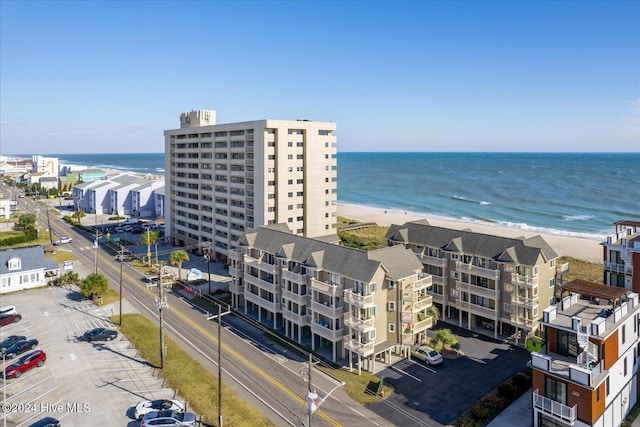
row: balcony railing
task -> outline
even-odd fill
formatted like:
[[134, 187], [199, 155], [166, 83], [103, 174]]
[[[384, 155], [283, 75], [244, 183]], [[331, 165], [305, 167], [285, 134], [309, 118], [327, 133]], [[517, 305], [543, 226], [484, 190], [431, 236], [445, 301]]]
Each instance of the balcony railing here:
[[468, 292], [472, 294], [480, 296], [489, 298], [495, 300], [499, 300], [499, 289], [490, 289], [471, 284], [466, 282], [456, 281], [456, 286], [458, 290]]
[[229, 283], [229, 292], [235, 294], [240, 295], [244, 293], [244, 285], [239, 285], [233, 281]]
[[342, 292], [342, 286], [337, 285], [333, 285], [329, 283], [324, 282], [311, 278], [311, 288], [322, 293], [326, 295], [333, 296], [339, 296]]
[[501, 319], [505, 320], [509, 323], [516, 326], [523, 326], [529, 328], [533, 327], [534, 322], [538, 322], [533, 320], [517, 316], [515, 313], [503, 313]]
[[337, 330], [333, 330], [323, 324], [316, 322], [311, 322], [311, 331], [316, 334], [321, 336], [326, 339], [334, 342], [341, 340], [344, 334], [344, 330], [341, 328]]
[[311, 301], [311, 309], [315, 312], [326, 316], [332, 318], [341, 318], [343, 313], [343, 306], [333, 307], [327, 304], [321, 303], [317, 301]]
[[432, 306], [432, 302], [433, 300], [432, 296], [423, 296], [418, 300], [414, 302], [403, 302], [402, 307], [405, 312], [417, 313], [423, 310]]
[[243, 272], [242, 270], [236, 267], [229, 266], [229, 275], [232, 277], [241, 277]]
[[445, 297], [443, 294], [439, 294], [431, 292], [430, 293], [431, 298], [432, 296], [432, 301], [439, 304], [444, 304], [445, 302]]
[[344, 299], [346, 303], [357, 306], [357, 307], [364, 308], [370, 307], [374, 305], [374, 294], [366, 295], [360, 295], [350, 290], [344, 290]]
[[375, 328], [375, 318], [373, 317], [366, 319], [360, 319], [351, 315], [347, 314], [344, 317], [344, 324], [348, 327], [356, 330], [363, 333], [368, 332]]
[[373, 341], [364, 344], [357, 340], [350, 339], [344, 341], [344, 345], [345, 349], [349, 350], [363, 357], [365, 357], [373, 354], [375, 342]]
[[514, 273], [512, 273], [511, 276], [511, 283], [515, 285], [528, 286], [537, 286], [539, 281], [539, 280], [538, 276], [531, 277], [529, 276], [525, 276]]
[[244, 274], [244, 280], [246, 284], [252, 284], [266, 291], [270, 292], [274, 292], [276, 288], [276, 285], [272, 283], [263, 280], [249, 274]]
[[538, 389], [533, 392], [533, 407], [555, 418], [569, 423], [573, 425], [577, 418], [577, 405], [570, 407], [561, 403], [546, 397], [539, 394]]
[[307, 315], [301, 315], [287, 310], [283, 310], [282, 313], [283, 318], [287, 320], [291, 321], [295, 324], [300, 326], [304, 326], [308, 324], [309, 322], [309, 316]]
[[275, 265], [260, 261], [254, 258], [250, 257], [246, 255], [244, 257], [244, 262], [245, 266], [253, 267], [271, 274], [275, 275], [276, 269]]
[[432, 286], [433, 282], [432, 281], [432, 277], [431, 275], [427, 275], [413, 282], [411, 289], [418, 291]]
[[456, 270], [460, 271], [494, 280], [499, 280], [500, 276], [500, 270], [496, 269], [492, 269], [480, 267], [471, 264], [467, 264], [457, 260], [456, 265]]
[[282, 297], [288, 300], [301, 305], [306, 305], [307, 299], [307, 295], [305, 294], [303, 295], [286, 290], [282, 290]]
[[515, 305], [524, 306], [528, 308], [533, 308], [533, 307], [538, 305], [538, 298], [529, 298], [514, 294], [513, 294], [511, 298], [511, 303]]
[[280, 305], [275, 301], [269, 301], [260, 297], [260, 296], [254, 294], [250, 292], [245, 292], [244, 295], [246, 301], [251, 302], [272, 312], [275, 313], [279, 311]]
[[563, 377], [579, 384], [589, 387], [593, 387], [601, 381], [603, 377], [609, 372], [604, 370], [602, 363], [596, 360], [592, 364], [588, 365], [578, 364], [577, 358], [568, 357], [550, 352], [546, 353], [546, 345], [540, 351], [531, 353], [531, 366], [536, 369], [552, 373], [557, 376]]
[[288, 280], [297, 283], [302, 284], [306, 284], [307, 282], [307, 276], [305, 275], [286, 270], [282, 270], [282, 277], [284, 280]]
[[492, 319], [496, 318], [497, 311], [496, 309], [477, 305], [466, 301], [457, 300], [455, 304], [456, 307], [463, 311], [467, 311], [476, 314]]
[[447, 259], [445, 258], [434, 257], [425, 255], [418, 255], [416, 254], [421, 262], [424, 264], [435, 266], [443, 268], [446, 266]]
[[633, 269], [632, 265], [628, 264], [622, 264], [609, 262], [605, 262], [604, 265], [604, 269], [608, 271], [613, 272], [620, 274], [631, 274], [633, 273]]

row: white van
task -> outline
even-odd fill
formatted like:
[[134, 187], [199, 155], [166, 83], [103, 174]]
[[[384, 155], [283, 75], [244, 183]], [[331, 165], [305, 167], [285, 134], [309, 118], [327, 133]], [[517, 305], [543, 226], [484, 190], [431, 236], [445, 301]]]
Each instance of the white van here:
[[139, 222], [137, 218], [129, 218], [127, 219], [120, 224], [129, 225], [134, 225], [139, 223], [137, 222]]
[[15, 306], [3, 306], [5, 307], [0, 307], [0, 315], [8, 315], [17, 314], [17, 312]]

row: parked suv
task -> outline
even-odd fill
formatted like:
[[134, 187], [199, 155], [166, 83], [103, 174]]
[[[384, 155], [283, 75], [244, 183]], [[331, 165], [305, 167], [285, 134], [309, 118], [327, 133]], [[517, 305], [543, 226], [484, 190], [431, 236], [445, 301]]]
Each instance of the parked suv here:
[[143, 417], [140, 427], [161, 426], [170, 426], [191, 427], [195, 426], [196, 419], [195, 414], [188, 412], [180, 412], [172, 410], [168, 410], [166, 411], [150, 412]]
[[37, 366], [40, 367], [43, 365], [46, 360], [46, 354], [41, 350], [37, 350], [23, 356], [19, 359], [10, 365], [5, 368], [4, 375], [5, 378], [16, 378], [20, 377], [23, 373]]
[[10, 359], [14, 357], [27, 351], [35, 349], [38, 345], [38, 339], [31, 339], [27, 340], [18, 341], [5, 349], [4, 356], [6, 359]]

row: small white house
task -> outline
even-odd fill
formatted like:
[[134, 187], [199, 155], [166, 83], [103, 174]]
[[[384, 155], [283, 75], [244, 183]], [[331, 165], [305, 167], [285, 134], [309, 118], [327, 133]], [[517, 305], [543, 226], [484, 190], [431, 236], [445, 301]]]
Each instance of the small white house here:
[[59, 276], [60, 272], [60, 268], [55, 261], [46, 258], [42, 246], [29, 246], [31, 247], [15, 248], [0, 251], [0, 294], [44, 286], [51, 280]]

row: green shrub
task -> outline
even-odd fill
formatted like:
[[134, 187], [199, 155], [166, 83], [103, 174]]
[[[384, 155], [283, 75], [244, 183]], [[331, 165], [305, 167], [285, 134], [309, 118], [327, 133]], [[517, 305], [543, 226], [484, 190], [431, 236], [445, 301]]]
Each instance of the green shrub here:
[[516, 390], [512, 382], [508, 381], [503, 383], [498, 386], [498, 392], [503, 396], [511, 402], [514, 398], [516, 394]]
[[531, 387], [531, 377], [521, 372], [518, 372], [513, 378], [513, 382], [518, 392], [518, 393], [522, 391], [526, 390]]
[[34, 229], [30, 229], [19, 235], [13, 236], [0, 240], [0, 247], [12, 246], [30, 242], [38, 238], [38, 232]]
[[485, 406], [480, 403], [478, 403], [472, 408], [471, 413], [472, 417], [476, 419], [477, 421], [481, 421], [483, 422], [487, 420], [489, 416], [489, 411]]

